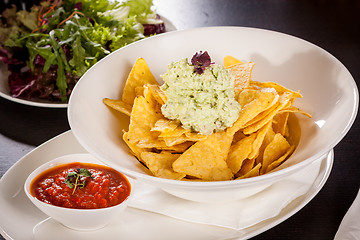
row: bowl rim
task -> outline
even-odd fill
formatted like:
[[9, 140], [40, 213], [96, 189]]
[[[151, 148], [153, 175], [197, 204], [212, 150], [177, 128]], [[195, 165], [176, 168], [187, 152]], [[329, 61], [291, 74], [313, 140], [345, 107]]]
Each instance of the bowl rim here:
[[[71, 112], [73, 108], [72, 100], [75, 94], [70, 95], [69, 104], [67, 111], [70, 128], [71, 128], [76, 138], [83, 147], [99, 160], [133, 178], [160, 185], [165, 184], [182, 188], [199, 187], [197, 188], [210, 187], [217, 188], [230, 187], [240, 185], [250, 185], [259, 183], [271, 178], [272, 179], [277, 179], [286, 176], [299, 169], [301, 169], [319, 158], [323, 157], [341, 141], [349, 131], [355, 120], [358, 112], [359, 102], [359, 92], [354, 78], [344, 64], [333, 55], [324, 49], [304, 39], [282, 32], [259, 28], [251, 27], [229, 26], [213, 26], [211, 27], [202, 27], [168, 32], [135, 42], [113, 52], [94, 65], [80, 78], [79, 82], [86, 78], [90, 71], [107, 58], [111, 57], [112, 55], [119, 54], [127, 49], [141, 44], [145, 41], [157, 41], [158, 38], [164, 38], [170, 35], [175, 35], [190, 34], [195, 31], [201, 31], [205, 32], [210, 31], [214, 32], [219, 31], [245, 31], [261, 32], [274, 35], [292, 40], [299, 41], [312, 47], [320, 51], [333, 61], [337, 63], [348, 76], [348, 83], [350, 84], [353, 91], [354, 103], [351, 110], [351, 116], [346, 126], [340, 134], [326, 145], [328, 146], [322, 149], [310, 157], [304, 159], [300, 162], [288, 167], [262, 175], [250, 178], [233, 180], [219, 181], [185, 181], [168, 179], [157, 177], [144, 173], [137, 172], [118, 165], [108, 160], [94, 151], [92, 149], [73, 127], [74, 123]], [[73, 94], [82, 85], [78, 83], [73, 90]]]

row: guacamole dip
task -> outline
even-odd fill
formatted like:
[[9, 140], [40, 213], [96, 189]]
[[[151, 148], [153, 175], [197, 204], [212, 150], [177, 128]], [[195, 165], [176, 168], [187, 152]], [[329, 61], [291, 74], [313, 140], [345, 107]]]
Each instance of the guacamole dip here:
[[194, 65], [190, 64], [186, 58], [177, 62], [173, 62], [168, 65], [167, 72], [161, 76], [165, 83], [160, 87], [165, 93], [167, 97], [167, 102], [163, 105], [161, 109], [164, 116], [169, 119], [180, 120], [184, 128], [207, 135], [211, 134], [215, 131], [223, 130], [228, 127], [232, 126], [239, 116], [240, 104], [234, 98], [234, 79], [232, 74], [222, 66], [217, 64], [211, 64], [207, 67], [200, 74], [195, 70]]

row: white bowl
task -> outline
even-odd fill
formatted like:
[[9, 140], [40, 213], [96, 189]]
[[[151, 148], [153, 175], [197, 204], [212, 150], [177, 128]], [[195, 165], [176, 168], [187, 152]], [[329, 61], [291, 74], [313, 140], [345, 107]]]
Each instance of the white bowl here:
[[[95, 164], [104, 165], [89, 154], [70, 154], [57, 158], [42, 165], [33, 171], [26, 180], [24, 185], [24, 189], [27, 196], [31, 201], [35, 205], [43, 212], [65, 226], [72, 229], [84, 231], [90, 231], [99, 229], [105, 226], [120, 214], [127, 206], [129, 201], [129, 197], [119, 204], [111, 207], [96, 209], [76, 209], [60, 207], [45, 203], [32, 196], [30, 192], [30, 185], [33, 179], [38, 175], [48, 169], [60, 165], [73, 162], [93, 163]], [[132, 181], [129, 177], [128, 179], [132, 187], [133, 186]]]
[[[234, 200], [251, 196], [277, 181], [284, 180], [304, 167], [325, 155], [345, 136], [355, 119], [358, 107], [358, 92], [357, 87], [350, 73], [335, 57], [315, 45], [301, 39], [281, 33], [253, 28], [231, 27], [212, 27], [172, 32], [156, 36], [127, 46], [113, 53], [99, 62], [86, 73], [77, 84], [70, 98], [68, 110], [69, 123], [74, 134], [83, 147], [100, 160], [114, 168], [130, 176], [158, 187], [170, 193], [183, 198], [201, 202]], [[299, 145], [291, 157], [274, 172], [253, 178], [233, 181], [205, 182], [177, 181], [154, 177], [130, 154], [127, 146], [122, 139], [122, 129], [128, 129], [129, 119], [123, 115], [116, 116], [102, 102], [103, 98], [120, 99], [127, 76], [137, 58], [144, 57], [156, 79], [162, 83], [159, 75], [165, 72], [169, 63], [185, 57], [191, 58], [194, 53], [207, 50], [214, 61], [222, 65], [224, 56], [231, 55], [242, 60], [255, 62], [252, 79], [256, 81], [270, 81], [277, 82], [293, 90], [300, 90], [304, 98], [296, 100], [295, 105], [312, 114], [313, 118], [299, 117], [302, 133]]]

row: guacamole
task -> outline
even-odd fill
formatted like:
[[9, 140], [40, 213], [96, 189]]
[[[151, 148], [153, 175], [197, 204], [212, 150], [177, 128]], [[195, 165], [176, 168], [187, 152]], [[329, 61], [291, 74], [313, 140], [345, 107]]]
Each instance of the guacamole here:
[[211, 64], [207, 67], [199, 74], [192, 64], [188, 63], [188, 59], [185, 58], [177, 62], [173, 62], [168, 65], [167, 72], [161, 76], [165, 82], [161, 87], [167, 97], [167, 102], [162, 106], [161, 110], [164, 116], [169, 119], [180, 120], [184, 128], [207, 135], [211, 134], [215, 131], [219, 131], [231, 126], [239, 118], [240, 104], [234, 99], [234, 78], [230, 71], [225, 69], [223, 66], [216, 64]]

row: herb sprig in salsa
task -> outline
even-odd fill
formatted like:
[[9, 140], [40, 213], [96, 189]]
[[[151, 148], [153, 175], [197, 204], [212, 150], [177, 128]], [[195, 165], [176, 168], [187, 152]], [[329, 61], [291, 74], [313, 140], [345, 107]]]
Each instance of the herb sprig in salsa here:
[[65, 181], [63, 182], [65, 183], [70, 187], [68, 188], [73, 188], [73, 190], [72, 195], [73, 195], [76, 189], [79, 188], [84, 188], [86, 183], [86, 181], [85, 179], [81, 179], [82, 176], [87, 177], [92, 177], [92, 175], [90, 171], [84, 168], [76, 168], [75, 171], [72, 171], [68, 173]]

